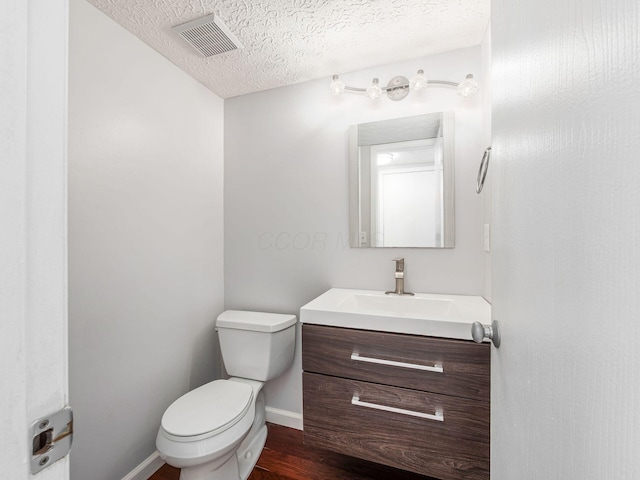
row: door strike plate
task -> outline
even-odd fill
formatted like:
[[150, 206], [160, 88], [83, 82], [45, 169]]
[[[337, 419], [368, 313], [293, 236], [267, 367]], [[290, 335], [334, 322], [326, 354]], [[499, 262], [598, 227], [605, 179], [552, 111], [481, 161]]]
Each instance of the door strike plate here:
[[31, 473], [35, 474], [67, 455], [71, 448], [73, 433], [73, 418], [72, 409], [68, 406], [56, 412], [41, 418], [33, 423], [30, 430], [30, 437], [32, 441], [30, 456]]

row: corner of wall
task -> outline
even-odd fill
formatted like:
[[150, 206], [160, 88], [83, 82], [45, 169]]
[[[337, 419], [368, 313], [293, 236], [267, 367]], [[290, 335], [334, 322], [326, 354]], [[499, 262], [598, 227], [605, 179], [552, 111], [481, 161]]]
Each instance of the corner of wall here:
[[[482, 94], [482, 122], [483, 126], [482, 135], [482, 140], [487, 147], [492, 144], [491, 112], [491, 23], [489, 21], [481, 46]], [[492, 194], [491, 167], [490, 165], [482, 193], [482, 213], [483, 235], [489, 237], [484, 241], [483, 262], [483, 295], [490, 303], [492, 298], [491, 277], [491, 272], [492, 266], [490, 248], [491, 250], [492, 212]]]

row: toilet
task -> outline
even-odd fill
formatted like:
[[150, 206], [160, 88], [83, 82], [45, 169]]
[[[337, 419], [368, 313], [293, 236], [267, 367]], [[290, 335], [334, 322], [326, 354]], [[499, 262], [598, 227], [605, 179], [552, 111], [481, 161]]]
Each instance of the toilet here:
[[246, 480], [254, 467], [266, 441], [267, 433], [264, 395], [262, 388], [265, 382], [283, 373], [292, 364], [295, 346], [295, 326], [297, 319], [295, 315], [229, 310], [219, 316], [216, 323], [224, 365], [231, 378], [224, 380], [215, 380], [187, 393], [171, 404], [163, 415], [156, 441], [157, 449], [161, 458], [167, 463], [181, 469], [180, 480]]

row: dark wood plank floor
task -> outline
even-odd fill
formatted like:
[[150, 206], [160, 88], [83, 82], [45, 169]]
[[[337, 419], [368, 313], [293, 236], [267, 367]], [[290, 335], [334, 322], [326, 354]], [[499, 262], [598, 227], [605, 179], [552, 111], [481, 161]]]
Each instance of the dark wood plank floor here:
[[[303, 436], [301, 431], [276, 425], [268, 424], [269, 431], [266, 444], [256, 466], [250, 476], [248, 480], [434, 480], [427, 477], [418, 475], [369, 462], [303, 445]], [[179, 469], [165, 465], [153, 475], [149, 480], [179, 480]]]

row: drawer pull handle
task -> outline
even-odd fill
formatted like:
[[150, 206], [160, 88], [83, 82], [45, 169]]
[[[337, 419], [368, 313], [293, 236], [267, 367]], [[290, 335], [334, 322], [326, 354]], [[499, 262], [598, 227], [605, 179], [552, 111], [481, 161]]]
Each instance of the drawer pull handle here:
[[357, 353], [351, 353], [351, 360], [369, 363], [379, 364], [384, 365], [426, 371], [439, 373], [443, 373], [443, 368], [441, 364], [435, 364], [434, 366], [430, 366], [408, 363], [368, 357], [361, 356]]
[[439, 409], [436, 410], [435, 414], [429, 414], [382, 405], [360, 401], [358, 395], [353, 395], [351, 403], [353, 405], [400, 414], [422, 418], [430, 420], [444, 422], [444, 413]]

